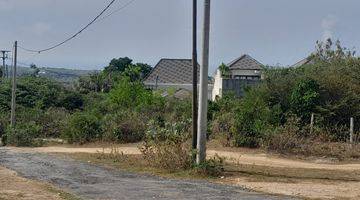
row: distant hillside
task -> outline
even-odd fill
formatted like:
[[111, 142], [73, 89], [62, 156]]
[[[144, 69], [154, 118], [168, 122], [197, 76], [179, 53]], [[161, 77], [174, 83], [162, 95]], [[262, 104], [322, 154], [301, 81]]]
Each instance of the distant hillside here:
[[[70, 83], [75, 81], [81, 76], [90, 75], [88, 74], [99, 72], [96, 70], [79, 70], [75, 69], [55, 68], [50, 68], [42, 67], [44, 68], [39, 68], [40, 70], [39, 74], [41, 77], [45, 77], [53, 79], [60, 82], [66, 83]], [[34, 74], [34, 70], [28, 67], [19, 67], [17, 72], [18, 76], [22, 76]]]

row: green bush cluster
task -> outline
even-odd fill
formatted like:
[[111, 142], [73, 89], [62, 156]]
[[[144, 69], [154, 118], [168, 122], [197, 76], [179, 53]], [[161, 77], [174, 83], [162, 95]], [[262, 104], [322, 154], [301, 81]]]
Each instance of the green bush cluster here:
[[[0, 85], [0, 134], [9, 145], [35, 145], [43, 138], [52, 138], [61, 137], [69, 142], [82, 144], [95, 141], [116, 142], [123, 143], [145, 141], [144, 155], [149, 161], [154, 160], [164, 168], [188, 168], [191, 155], [188, 142], [191, 130], [191, 98], [179, 100], [174, 97], [174, 89], [154, 91], [148, 90], [141, 81], [150, 70], [148, 65], [139, 63], [135, 64], [128, 58], [113, 59], [103, 72], [81, 78], [73, 88], [65, 87], [58, 83], [47, 79], [32, 76], [19, 78], [17, 93], [17, 122], [15, 127], [9, 128], [9, 119], [11, 95], [10, 81], [2, 81]], [[280, 152], [316, 152], [309, 149], [311, 141], [324, 142], [344, 142], [348, 141], [349, 118], [354, 117], [356, 122], [360, 121], [360, 59], [337, 44], [334, 50], [330, 40], [327, 45], [319, 45], [318, 52], [311, 57], [309, 64], [300, 67], [282, 68], [265, 67], [264, 72], [264, 79], [259, 85], [245, 88], [245, 97], [237, 98], [232, 94], [225, 94], [214, 102], [209, 102], [208, 122], [209, 138], [219, 138], [224, 146], [247, 147], [262, 147]], [[315, 126], [311, 133], [309, 126], [311, 113], [315, 114]], [[355, 132], [359, 131], [360, 123], [356, 123]], [[212, 166], [211, 161], [205, 168]]]
[[40, 145], [43, 138], [51, 137], [56, 138], [60, 136], [64, 129], [64, 124], [68, 117], [73, 111], [82, 109], [83, 101], [83, 96], [72, 90], [54, 81], [44, 78], [29, 76], [19, 77], [17, 86], [16, 97], [17, 106], [16, 109], [16, 123], [14, 127], [9, 127], [10, 116], [11, 85], [9, 81], [5, 80], [0, 83], [0, 135], [3, 139], [3, 142], [11, 145], [21, 146]]
[[[318, 52], [310, 57], [311, 63], [299, 67], [283, 68], [275, 68], [267, 67], [264, 74], [265, 78], [260, 85], [246, 89], [244, 98], [236, 99], [232, 96], [228, 95], [209, 105], [211, 116], [208, 116], [213, 136], [223, 138], [223, 144], [234, 146], [257, 147], [261, 146], [281, 152], [290, 151], [290, 149], [299, 149], [304, 141], [343, 142], [348, 140], [348, 134], [350, 117], [354, 117], [355, 121], [360, 121], [360, 60], [337, 43], [335, 49], [332, 48], [332, 42], [328, 41], [326, 45], [319, 45]], [[309, 127], [311, 114], [315, 114], [315, 127], [311, 133]], [[356, 124], [355, 133], [360, 130], [359, 122]]]
[[202, 163], [194, 165], [194, 169], [197, 174], [202, 175], [208, 177], [208, 176], [217, 178], [218, 177], [223, 174], [224, 170], [225, 172], [224, 165], [224, 158], [221, 157], [217, 155], [215, 155], [215, 156], [208, 159]]
[[79, 112], [72, 115], [71, 115], [63, 133], [62, 136], [65, 139], [70, 143], [76, 143], [83, 144], [89, 142], [95, 141], [101, 138], [102, 137], [101, 124], [96, 116], [89, 114], [85, 112]]
[[41, 128], [40, 126], [35, 124], [36, 123], [20, 123], [14, 128], [9, 127], [7, 128], [4, 142], [7, 146], [7, 144], [17, 146], [40, 146], [42, 142], [41, 140], [35, 140], [40, 136], [40, 132]]
[[146, 129], [146, 125], [139, 113], [128, 111], [122, 111], [112, 114], [106, 115], [103, 120], [103, 127], [104, 133], [103, 140], [108, 142], [129, 143], [139, 142], [144, 138]]

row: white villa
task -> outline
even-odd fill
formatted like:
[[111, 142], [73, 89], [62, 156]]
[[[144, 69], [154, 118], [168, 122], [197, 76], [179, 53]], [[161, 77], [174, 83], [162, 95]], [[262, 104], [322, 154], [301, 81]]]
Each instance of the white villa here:
[[217, 69], [214, 76], [214, 84], [212, 94], [212, 100], [214, 100], [218, 97], [222, 96], [224, 91], [234, 91], [237, 96], [241, 96], [243, 91], [242, 92], [242, 87], [246, 85], [253, 85], [258, 83], [263, 77], [262, 73], [263, 65], [259, 62], [250, 56], [245, 54], [226, 65], [229, 70], [229, 74], [227, 77], [223, 77], [220, 69]]
[[[209, 80], [208, 89], [208, 100], [214, 100], [218, 97], [222, 96], [224, 92], [232, 91], [239, 97], [243, 96], [244, 90], [243, 91], [244, 86], [255, 85], [264, 77], [262, 75], [263, 65], [250, 56], [246, 54], [236, 59], [227, 65], [228, 69], [228, 76], [222, 76], [220, 69], [216, 70], [213, 81]], [[144, 80], [144, 84], [151, 89], [165, 89], [172, 88], [183, 95], [187, 94], [191, 95], [192, 89], [192, 59], [172, 59], [162, 58], [155, 66], [152, 71]], [[198, 75], [200, 68], [198, 65]]]

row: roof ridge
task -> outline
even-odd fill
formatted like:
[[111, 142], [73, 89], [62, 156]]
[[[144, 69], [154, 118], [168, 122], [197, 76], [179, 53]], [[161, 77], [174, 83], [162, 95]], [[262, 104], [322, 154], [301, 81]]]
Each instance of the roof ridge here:
[[[159, 82], [174, 83], [181, 83], [179, 84], [186, 83], [192, 83], [192, 76], [193, 72], [192, 63], [192, 59], [187, 59], [167, 58], [161, 58], [158, 63], [154, 66], [150, 73], [144, 78], [144, 82], [149, 81], [155, 82], [157, 78], [155, 77], [159, 76]], [[198, 70], [199, 72], [199, 67]]]
[[[245, 53], [231, 62], [227, 65], [229, 68], [238, 69], [261, 69], [264, 65], [258, 61], [248, 54]], [[242, 61], [243, 60], [245, 61]]]
[[229, 63], [227, 64], [229, 67], [240, 60], [244, 58], [247, 54], [242, 54], [241, 56], [233, 60]]
[[190, 59], [190, 61], [193, 59], [183, 58], [161, 58], [160, 61], [163, 60], [184, 60], [189, 61]]

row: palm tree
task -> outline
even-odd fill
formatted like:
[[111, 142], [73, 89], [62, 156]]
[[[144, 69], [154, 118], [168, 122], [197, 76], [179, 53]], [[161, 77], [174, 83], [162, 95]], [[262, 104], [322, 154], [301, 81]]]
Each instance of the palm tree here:
[[226, 64], [222, 63], [219, 67], [220, 73], [221, 71], [221, 76], [224, 78], [229, 78], [230, 76], [230, 70], [228, 66]]

